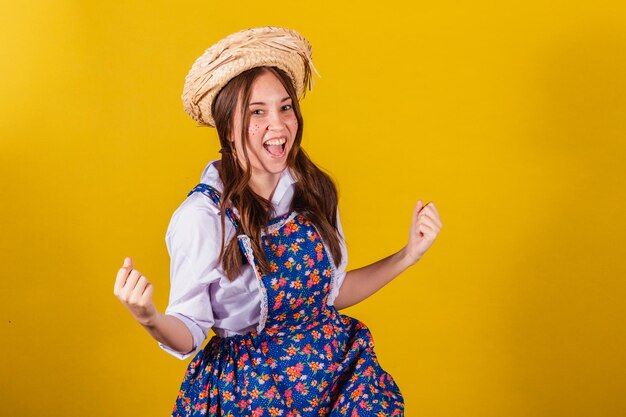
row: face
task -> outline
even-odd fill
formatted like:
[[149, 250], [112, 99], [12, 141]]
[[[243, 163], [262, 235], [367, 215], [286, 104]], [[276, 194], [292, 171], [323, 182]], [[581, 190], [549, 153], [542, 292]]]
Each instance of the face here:
[[[250, 104], [247, 110], [250, 116], [249, 125], [247, 129], [248, 135], [247, 150], [253, 176], [266, 175], [278, 175], [287, 167], [287, 157], [294, 143], [298, 127], [298, 122], [293, 108], [292, 101], [279, 79], [272, 72], [264, 72], [256, 78], [251, 86]], [[246, 164], [241, 141], [241, 119], [239, 110], [235, 111], [233, 132], [236, 151], [240, 162], [244, 168]], [[238, 109], [242, 103], [238, 102]]]

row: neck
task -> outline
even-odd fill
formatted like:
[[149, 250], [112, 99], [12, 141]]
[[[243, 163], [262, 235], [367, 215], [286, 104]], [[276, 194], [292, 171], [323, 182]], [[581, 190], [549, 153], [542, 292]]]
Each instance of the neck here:
[[250, 179], [249, 184], [251, 189], [256, 193], [267, 200], [271, 201], [272, 197], [277, 185], [280, 178], [281, 174], [275, 174], [267, 173], [257, 174], [253, 173]]

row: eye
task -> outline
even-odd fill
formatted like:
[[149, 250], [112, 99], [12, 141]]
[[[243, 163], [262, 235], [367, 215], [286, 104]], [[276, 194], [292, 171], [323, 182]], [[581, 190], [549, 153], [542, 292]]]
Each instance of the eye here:
[[251, 113], [254, 115], [258, 115], [262, 114], [263, 111], [260, 109], [255, 109], [257, 110], [253, 110]]
[[283, 110], [287, 111], [292, 109], [292, 105], [285, 105], [284, 107], [283, 105]]

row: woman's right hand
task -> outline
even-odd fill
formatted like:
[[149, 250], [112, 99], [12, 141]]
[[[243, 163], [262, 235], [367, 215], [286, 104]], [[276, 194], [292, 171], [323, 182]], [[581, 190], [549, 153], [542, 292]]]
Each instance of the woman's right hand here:
[[156, 320], [158, 313], [152, 299], [153, 285], [137, 270], [133, 268], [132, 258], [126, 257], [122, 266], [117, 275], [114, 287], [114, 294], [129, 310], [135, 319], [141, 324], [145, 326], [150, 325]]

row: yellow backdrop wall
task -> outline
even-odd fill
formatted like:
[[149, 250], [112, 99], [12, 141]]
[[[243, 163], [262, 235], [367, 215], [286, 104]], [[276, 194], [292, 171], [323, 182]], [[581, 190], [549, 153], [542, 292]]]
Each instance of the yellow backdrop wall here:
[[218, 157], [216, 131], [198, 127], [183, 111], [180, 99], [184, 78], [193, 61], [210, 45], [233, 31], [271, 24], [296, 29], [312, 42], [314, 63], [322, 75], [302, 103], [306, 123], [304, 146], [315, 161], [337, 180], [351, 268], [362, 266], [400, 249], [407, 236], [413, 207], [418, 198], [436, 203], [445, 226], [435, 244], [419, 263], [369, 299], [343, 312], [363, 320], [372, 329], [380, 362], [396, 379], [406, 398], [406, 416], [625, 416], [626, 342], [625, 322], [626, 148], [626, 3], [619, 1], [485, 1], [289, 2], [43, 1], [3, 2], [0, 8], [1, 251], [0, 349], [2, 416], [167, 416], [172, 407], [186, 364], [164, 353], [112, 294], [115, 274], [127, 254], [155, 286], [155, 302], [161, 311], [167, 306], [169, 261], [163, 237], [171, 215], [197, 180], [207, 161]]

